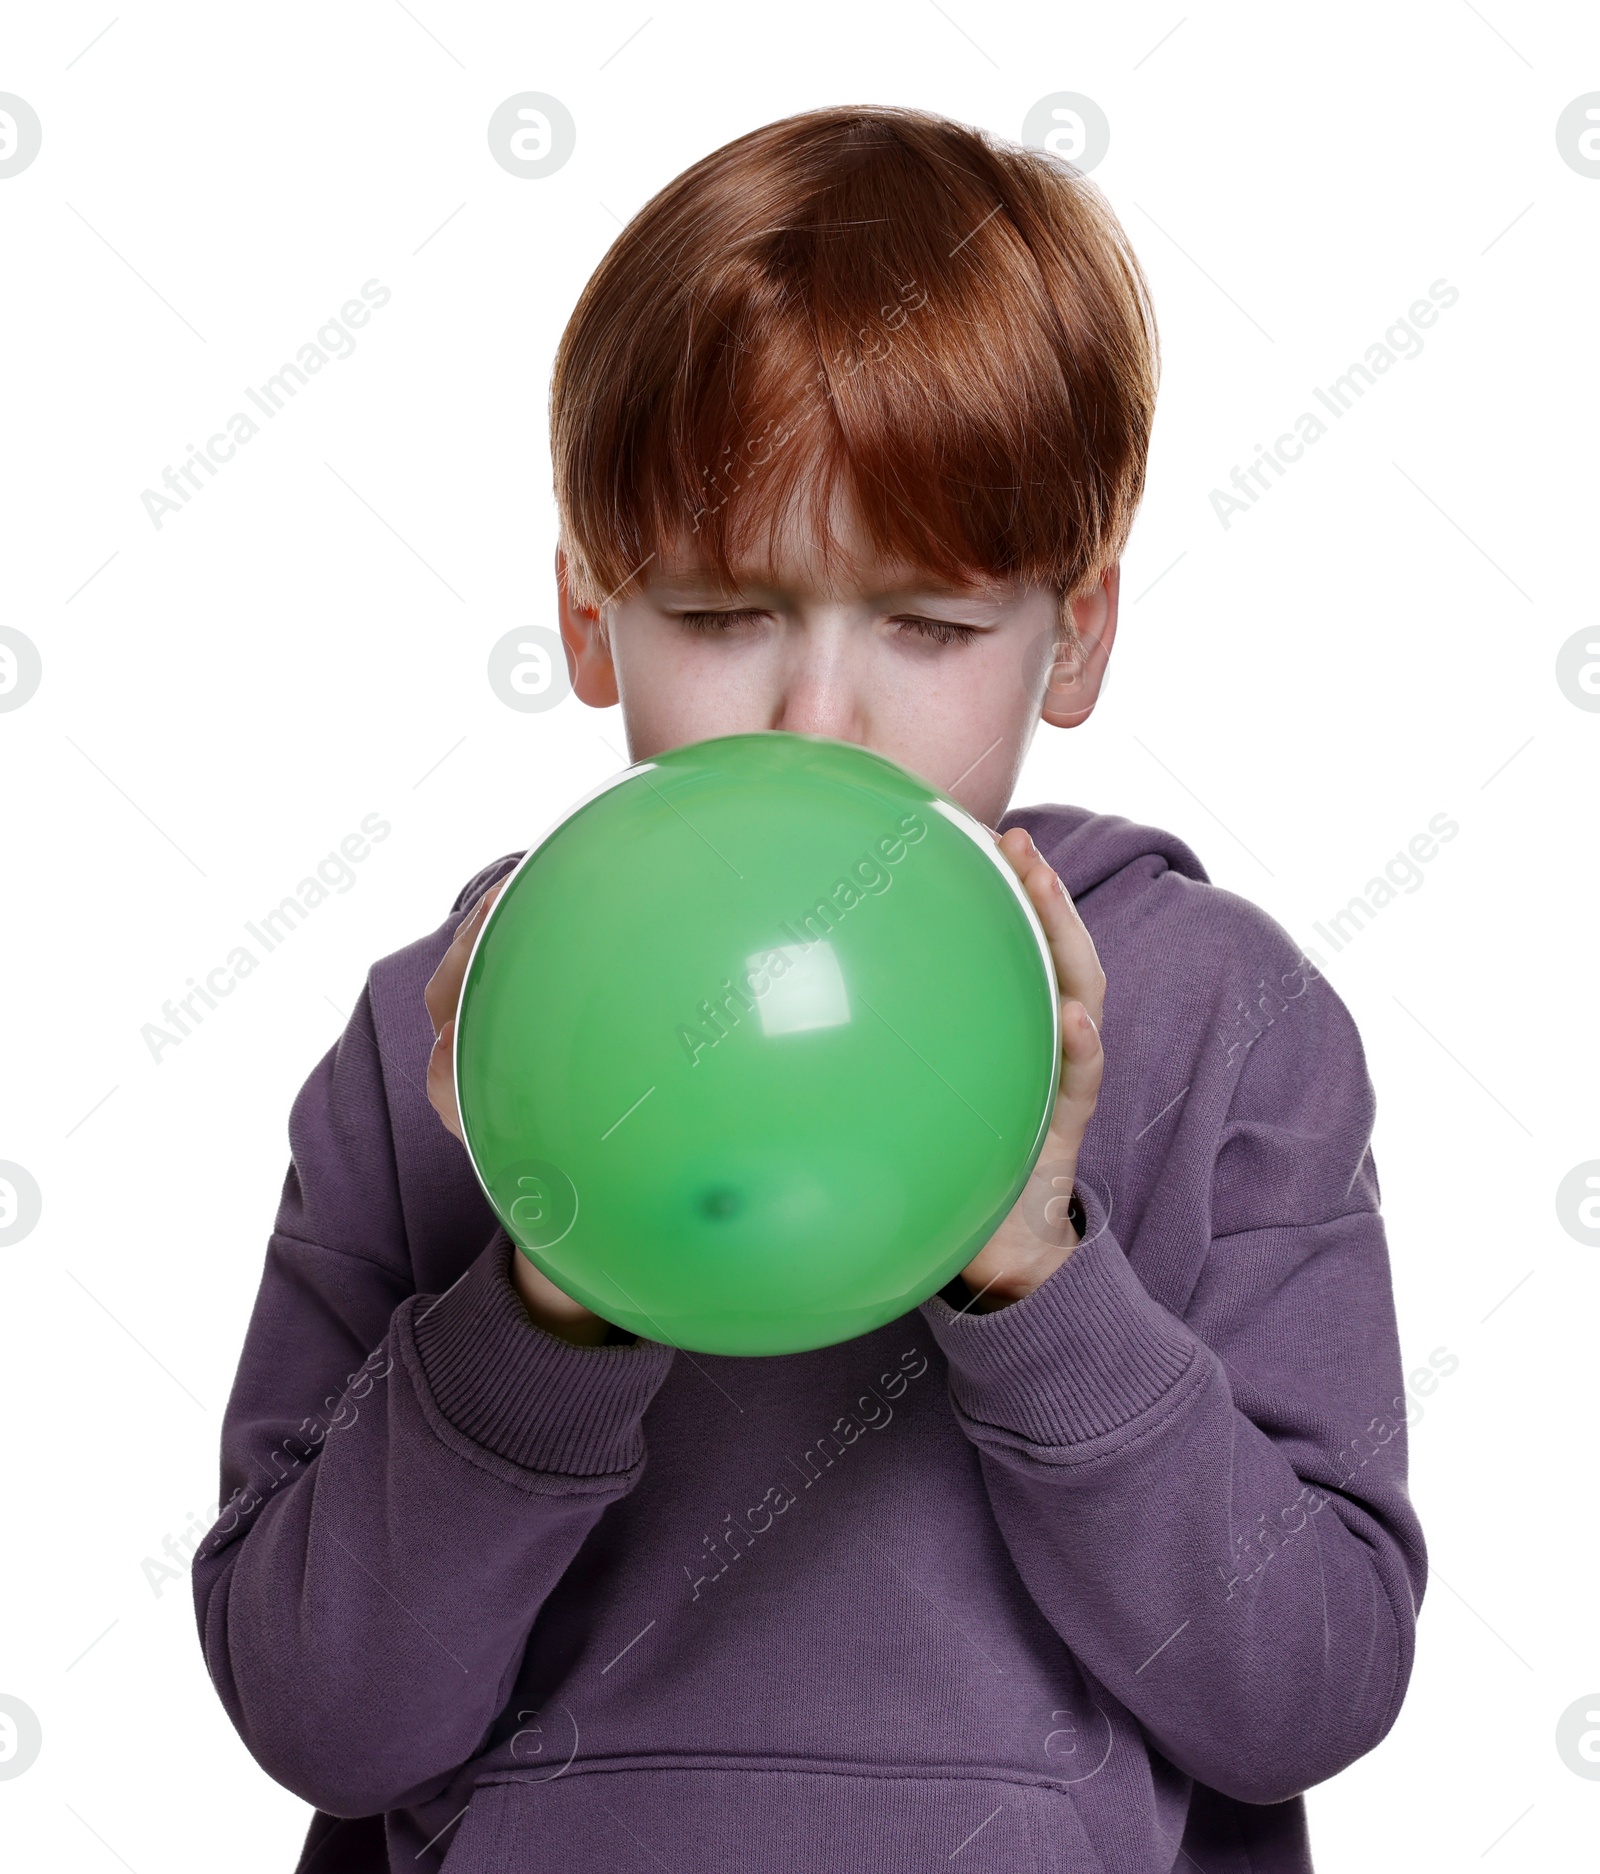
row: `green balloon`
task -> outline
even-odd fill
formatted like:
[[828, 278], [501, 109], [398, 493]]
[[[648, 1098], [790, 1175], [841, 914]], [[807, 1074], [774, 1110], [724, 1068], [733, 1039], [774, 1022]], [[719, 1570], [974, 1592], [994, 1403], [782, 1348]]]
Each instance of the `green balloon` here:
[[571, 1297], [633, 1333], [695, 1352], [765, 1356], [813, 1349], [859, 1336], [907, 1312], [970, 1262], [1013, 1207], [1042, 1148], [1056, 1098], [1060, 1056], [1059, 999], [1049, 947], [1031, 902], [985, 828], [947, 796], [874, 751], [823, 736], [766, 731], [698, 741], [629, 767], [576, 805], [518, 863], [480, 929], [465, 973], [455, 1039], [456, 1090], [467, 1151], [490, 1204], [520, 1251]]

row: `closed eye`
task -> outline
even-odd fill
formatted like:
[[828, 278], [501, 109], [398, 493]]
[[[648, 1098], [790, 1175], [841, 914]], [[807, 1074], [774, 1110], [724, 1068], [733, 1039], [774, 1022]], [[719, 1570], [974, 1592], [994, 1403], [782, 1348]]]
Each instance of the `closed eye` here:
[[912, 616], [899, 621], [930, 640], [943, 644], [955, 642], [966, 643], [983, 634], [982, 628], [945, 621]]
[[677, 614], [680, 622], [689, 630], [709, 635], [730, 629], [734, 624], [763, 616], [759, 612], [748, 610], [731, 610], [720, 612], [699, 611]]
[[[896, 619], [896, 623], [931, 641], [943, 644], [966, 643], [983, 634], [983, 628], [906, 614]], [[768, 615], [756, 610], [737, 609], [725, 611], [696, 611], [676, 614], [685, 629], [704, 635], [725, 634], [738, 625]]]

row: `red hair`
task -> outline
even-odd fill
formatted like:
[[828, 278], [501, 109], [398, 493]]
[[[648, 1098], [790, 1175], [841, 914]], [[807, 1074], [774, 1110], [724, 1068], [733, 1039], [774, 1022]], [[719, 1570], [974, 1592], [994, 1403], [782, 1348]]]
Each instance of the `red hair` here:
[[830, 502], [840, 481], [876, 551], [957, 586], [1002, 579], [1053, 586], [1064, 599], [1091, 590], [1121, 554], [1142, 491], [1158, 371], [1158, 340], [1146, 281], [1122, 229], [1098, 188], [1061, 159], [921, 110], [865, 106], [816, 109], [752, 130], [693, 164], [638, 210], [589, 279], [558, 345], [550, 392], [554, 485], [573, 598], [594, 607], [624, 591], [662, 548], [686, 537], [731, 590], [764, 522], [768, 570], [777, 526], [795, 498], [831, 563]]

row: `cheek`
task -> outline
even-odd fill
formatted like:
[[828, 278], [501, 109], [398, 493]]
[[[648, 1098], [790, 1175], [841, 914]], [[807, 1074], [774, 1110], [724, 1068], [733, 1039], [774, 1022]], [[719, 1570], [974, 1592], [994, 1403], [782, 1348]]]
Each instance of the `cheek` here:
[[939, 680], [905, 684], [895, 692], [890, 714], [872, 713], [883, 734], [873, 739], [881, 751], [949, 794], [984, 824], [992, 825], [1007, 804], [1034, 717], [1025, 688], [1017, 678], [1014, 657], [978, 659], [976, 646], [965, 670], [940, 673]]
[[612, 644], [620, 702], [623, 706], [636, 759], [713, 736], [770, 727], [770, 697], [775, 684], [760, 648], [695, 638], [668, 624], [659, 629], [616, 635]]
[[1036, 715], [1030, 673], [1013, 644], [987, 639], [950, 654], [947, 661], [909, 686], [911, 707], [929, 735], [953, 750], [970, 747], [967, 760], [973, 760], [999, 736], [1015, 742]]

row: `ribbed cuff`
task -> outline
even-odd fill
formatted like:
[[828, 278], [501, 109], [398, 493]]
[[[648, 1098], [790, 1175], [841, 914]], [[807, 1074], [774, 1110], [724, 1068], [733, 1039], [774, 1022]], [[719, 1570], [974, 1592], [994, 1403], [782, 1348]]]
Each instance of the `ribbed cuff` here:
[[576, 1346], [531, 1321], [512, 1280], [510, 1258], [519, 1252], [501, 1229], [458, 1282], [439, 1298], [415, 1297], [408, 1310], [409, 1328], [425, 1380], [440, 1414], [464, 1436], [529, 1471], [585, 1477], [624, 1473], [644, 1457], [641, 1417], [668, 1372], [674, 1351], [670, 1345], [642, 1339], [630, 1345]]
[[965, 1417], [1042, 1446], [1069, 1446], [1100, 1438], [1148, 1412], [1190, 1369], [1200, 1344], [1191, 1331], [1144, 1290], [1108, 1225], [1105, 1208], [1091, 1187], [1076, 1187], [1087, 1217], [1084, 1239], [1059, 1268], [1028, 1296], [987, 1313], [955, 1309], [938, 1293], [918, 1304], [947, 1359], [952, 1399]]

